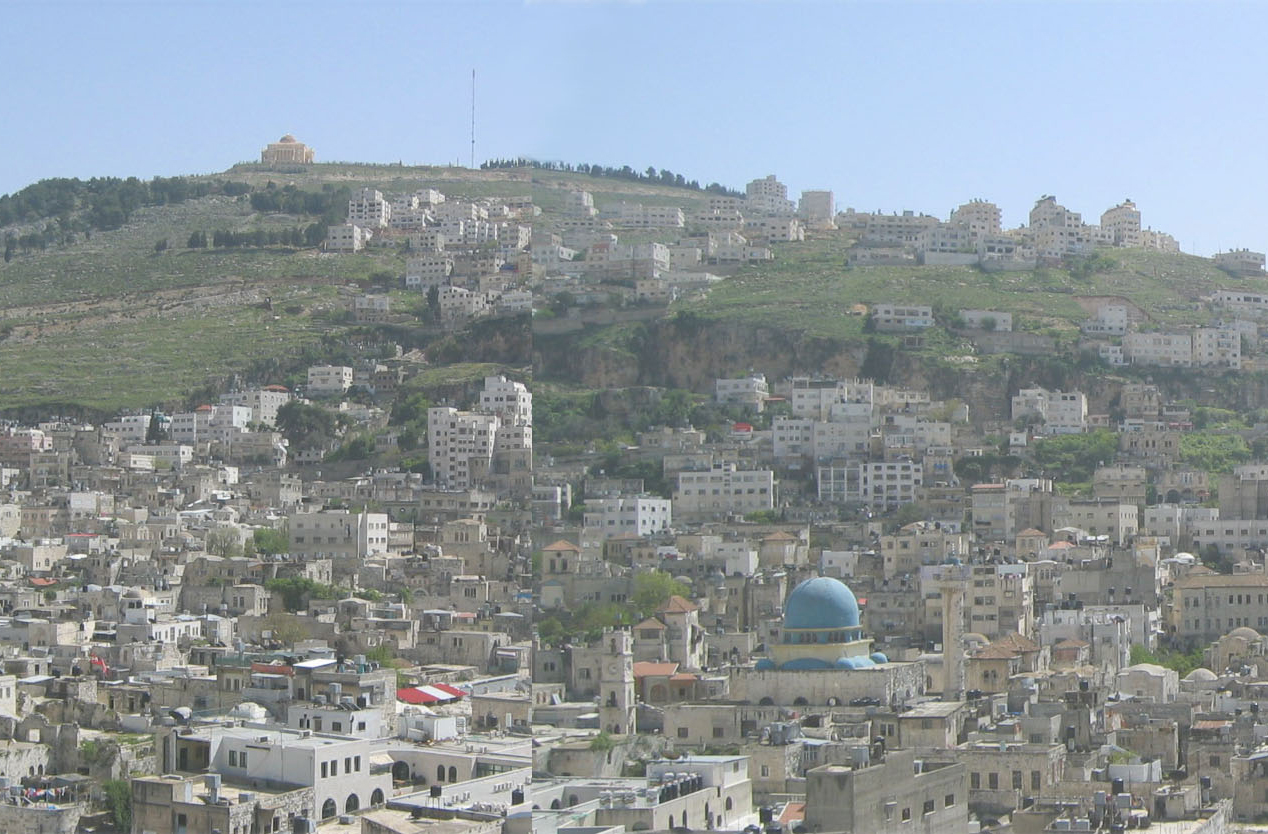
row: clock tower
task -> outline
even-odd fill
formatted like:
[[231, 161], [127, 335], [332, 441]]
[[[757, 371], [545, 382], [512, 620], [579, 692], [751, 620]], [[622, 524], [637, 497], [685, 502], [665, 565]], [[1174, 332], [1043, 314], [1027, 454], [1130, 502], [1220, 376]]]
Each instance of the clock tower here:
[[600, 729], [614, 735], [635, 733], [635, 702], [632, 641], [630, 631], [612, 630], [603, 635], [599, 679]]

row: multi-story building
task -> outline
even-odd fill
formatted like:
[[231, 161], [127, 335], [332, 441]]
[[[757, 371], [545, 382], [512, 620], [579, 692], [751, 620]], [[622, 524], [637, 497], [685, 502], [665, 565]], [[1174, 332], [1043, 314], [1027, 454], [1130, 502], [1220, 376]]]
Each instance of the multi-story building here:
[[903, 505], [918, 500], [924, 478], [924, 468], [920, 462], [911, 460], [877, 461], [860, 464], [859, 487], [860, 493], [858, 499], [874, 509], [884, 512], [894, 510]]
[[1214, 262], [1219, 266], [1239, 274], [1256, 274], [1263, 273], [1265, 269], [1265, 254], [1244, 249], [1218, 253], [1213, 256]]
[[357, 252], [363, 250], [373, 236], [371, 230], [353, 223], [328, 226], [325, 244], [325, 250], [331, 252]]
[[938, 765], [928, 761], [916, 762], [916, 750], [906, 749], [880, 754], [874, 759], [869, 755], [854, 765], [826, 765], [809, 770], [806, 775], [805, 829], [810, 832], [863, 831], [879, 834], [899, 834], [904, 831], [925, 834], [961, 834], [968, 831], [968, 795], [965, 766], [961, 764]]
[[674, 494], [672, 511], [674, 516], [686, 519], [712, 515], [742, 514], [774, 508], [775, 485], [773, 472], [769, 470], [741, 470], [733, 463], [714, 463], [710, 469], [701, 471], [683, 471], [678, 474], [678, 484]]
[[306, 393], [313, 396], [323, 396], [342, 395], [352, 386], [354, 374], [352, 368], [347, 366], [312, 366], [308, 369]]
[[278, 409], [291, 400], [291, 393], [286, 387], [278, 385], [270, 385], [259, 388], [227, 393], [221, 396], [220, 402], [226, 405], [243, 406], [251, 409], [251, 422], [259, 425], [275, 426]]
[[1222, 575], [1207, 574], [1183, 577], [1176, 581], [1173, 600], [1172, 625], [1176, 636], [1190, 645], [1205, 645], [1241, 626], [1261, 631], [1268, 627], [1268, 574], [1244, 574]]
[[[271, 725], [222, 725], [188, 728], [169, 728], [159, 735], [158, 743], [161, 773], [177, 775], [210, 771], [222, 778], [212, 783], [223, 792], [226, 785], [251, 786], [253, 782], [263, 785], [310, 789], [313, 804], [295, 814], [320, 821], [383, 803], [392, 792], [392, 770], [388, 739], [370, 739], [281, 728]], [[167, 777], [146, 777], [133, 782], [149, 784]], [[270, 829], [278, 824], [276, 816], [270, 820]], [[243, 791], [233, 791], [241, 800]]]
[[646, 536], [669, 529], [672, 522], [672, 502], [668, 499], [646, 496], [588, 499], [585, 505], [584, 526], [604, 537], [624, 535]]
[[480, 395], [479, 410], [484, 413], [497, 415], [503, 425], [532, 425], [532, 395], [523, 383], [510, 380], [503, 376], [485, 377], [484, 386]]
[[998, 206], [988, 201], [976, 199], [957, 207], [950, 215], [950, 224], [966, 228], [975, 239], [985, 236], [992, 236], [999, 235], [1001, 231], [1001, 212]]
[[436, 482], [447, 489], [467, 489], [477, 484], [488, 474], [501, 422], [497, 415], [463, 412], [451, 407], [433, 407], [428, 412], [429, 459]]
[[882, 303], [874, 306], [872, 312], [873, 321], [877, 330], [890, 331], [925, 328], [933, 326], [934, 322], [932, 307], [927, 305], [921, 305]]
[[1217, 367], [1241, 369], [1241, 333], [1233, 328], [1218, 328], [1197, 328], [1192, 331], [1193, 347], [1193, 365], [1201, 367]]
[[753, 374], [747, 377], [731, 379], [715, 379], [715, 400], [720, 403], [742, 405], [761, 413], [770, 394], [766, 378], [764, 374]]
[[366, 228], [388, 228], [391, 217], [392, 207], [390, 201], [386, 200], [381, 192], [371, 188], [363, 188], [354, 193], [349, 201], [348, 208], [347, 222]]
[[291, 555], [313, 558], [331, 558], [360, 559], [388, 553], [389, 517], [383, 513], [360, 512], [354, 513], [344, 510], [324, 510], [315, 512], [293, 514], [287, 519]]
[[802, 220], [812, 227], [823, 227], [832, 225], [835, 214], [834, 196], [831, 190], [809, 190], [802, 192], [799, 203], [798, 212]]
[[1012, 399], [1012, 418], [1016, 420], [1025, 417], [1038, 417], [1042, 422], [1043, 431], [1048, 434], [1067, 434], [1084, 432], [1087, 428], [1087, 396], [1080, 392], [1049, 391], [1043, 388], [1021, 389]]
[[1120, 247], [1128, 247], [1133, 248], [1141, 246], [1141, 215], [1134, 202], [1127, 200], [1103, 212], [1100, 221], [1101, 228], [1109, 235], [1113, 245]]

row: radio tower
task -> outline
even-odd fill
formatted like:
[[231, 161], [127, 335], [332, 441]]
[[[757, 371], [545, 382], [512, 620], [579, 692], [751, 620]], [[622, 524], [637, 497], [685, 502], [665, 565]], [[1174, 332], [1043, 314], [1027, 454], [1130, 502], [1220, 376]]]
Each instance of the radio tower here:
[[473, 67], [471, 82], [471, 134], [470, 167], [474, 170], [475, 148], [475, 110], [476, 78], [476, 71]]

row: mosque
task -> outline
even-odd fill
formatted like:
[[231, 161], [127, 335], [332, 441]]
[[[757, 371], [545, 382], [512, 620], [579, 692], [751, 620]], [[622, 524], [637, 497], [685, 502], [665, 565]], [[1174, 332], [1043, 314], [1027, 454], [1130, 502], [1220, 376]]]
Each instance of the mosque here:
[[801, 582], [787, 598], [778, 639], [768, 647], [767, 655], [752, 666], [732, 669], [731, 696], [748, 702], [787, 705], [839, 705], [857, 698], [872, 698], [883, 704], [896, 705], [923, 694], [925, 686], [924, 661], [892, 662], [881, 652], [872, 652], [872, 640], [863, 634], [857, 598], [846, 584], [832, 577], [816, 577]]

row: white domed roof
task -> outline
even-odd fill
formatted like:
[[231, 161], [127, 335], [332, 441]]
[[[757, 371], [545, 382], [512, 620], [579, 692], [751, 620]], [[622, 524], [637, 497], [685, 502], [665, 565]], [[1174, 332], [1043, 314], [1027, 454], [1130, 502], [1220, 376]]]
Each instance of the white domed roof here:
[[254, 702], [244, 701], [234, 706], [230, 711], [230, 716], [244, 718], [255, 721], [260, 721], [267, 717], [267, 710], [260, 705]]
[[1258, 640], [1261, 635], [1250, 627], [1243, 626], [1233, 629], [1228, 635], [1232, 637], [1237, 637], [1251, 641]]
[[1212, 682], [1218, 679], [1216, 675], [1212, 671], [1205, 668], [1200, 667], [1195, 669], [1185, 676], [1184, 680], [1191, 681]]

